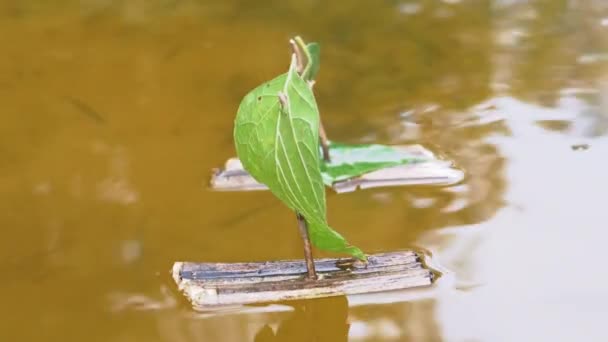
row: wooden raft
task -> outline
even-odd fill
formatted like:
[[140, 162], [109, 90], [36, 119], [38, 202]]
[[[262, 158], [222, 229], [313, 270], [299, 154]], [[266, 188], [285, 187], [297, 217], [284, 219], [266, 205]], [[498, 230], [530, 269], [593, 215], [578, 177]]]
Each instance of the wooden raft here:
[[[408, 153], [413, 157], [418, 157], [428, 159], [427, 161], [416, 163], [385, 168], [346, 180], [336, 182], [330, 187], [337, 193], [345, 193], [372, 188], [417, 185], [445, 186], [455, 184], [463, 180], [464, 172], [454, 167], [451, 162], [438, 159], [432, 152], [418, 144], [408, 146], [392, 146], [393, 148], [402, 150]], [[213, 170], [209, 183], [211, 189], [217, 191], [259, 191], [268, 189], [266, 185], [257, 182], [243, 167], [238, 158], [229, 158], [223, 168], [217, 168]]]
[[367, 266], [352, 259], [324, 259], [314, 260], [319, 277], [317, 281], [306, 280], [306, 267], [303, 260], [293, 260], [246, 263], [206, 263], [176, 262], [173, 267], [173, 277], [178, 287], [192, 304], [194, 308], [202, 310], [220, 306], [265, 303], [289, 300], [296, 300], [397, 290], [432, 285], [434, 274], [424, 266], [419, 255], [411, 250], [370, 255]]

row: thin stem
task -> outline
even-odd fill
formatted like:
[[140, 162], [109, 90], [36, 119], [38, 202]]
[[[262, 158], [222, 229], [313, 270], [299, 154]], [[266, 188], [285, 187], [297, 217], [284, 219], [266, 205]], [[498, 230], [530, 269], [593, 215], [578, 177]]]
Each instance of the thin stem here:
[[279, 91], [281, 92], [278, 92], [279, 103], [280, 103], [282, 109], [287, 110], [288, 110], [287, 105], [288, 107], [288, 100], [285, 94], [286, 93]]
[[331, 161], [330, 156], [328, 141], [328, 139], [323, 125], [321, 121], [319, 123], [319, 138], [322, 149], [323, 159], [327, 164]]
[[304, 250], [307, 272], [308, 273], [307, 278], [310, 280], [317, 280], [317, 276], [314, 263], [314, 259], [312, 253], [312, 249], [308, 232], [308, 225], [305, 218], [300, 213], [296, 213], [296, 219], [297, 217], [299, 231], [304, 245]]
[[[319, 119], [319, 141], [322, 148], [322, 153], [324, 162], [328, 163], [331, 162], [329, 147], [329, 143], [327, 135], [322, 121], [320, 117]], [[314, 85], [315, 84], [314, 79], [313, 81], [309, 81], [308, 83], [311, 89]]]
[[311, 56], [304, 41], [303, 40], [300, 36], [296, 36], [295, 38], [295, 42], [297, 43], [298, 50], [302, 51], [304, 54], [306, 58], [306, 65], [301, 74], [301, 76], [306, 77], [307, 79], [309, 71], [311, 67]]
[[296, 66], [296, 70], [298, 74], [303, 75], [304, 67], [303, 60], [302, 51], [297, 44], [293, 39], [290, 39], [289, 42], [291, 46], [293, 53], [296, 57], [296, 62], [297, 62]]
[[[297, 69], [298, 73], [308, 82], [310, 88], [312, 89], [316, 81], [312, 80], [306, 79], [310, 70], [312, 57], [304, 41], [300, 36], [297, 36], [289, 41], [295, 56]], [[322, 148], [323, 160], [328, 164], [331, 160], [327, 135], [321, 120], [319, 122], [319, 140]], [[303, 59], [302, 52], [306, 58], [306, 66], [303, 68]]]

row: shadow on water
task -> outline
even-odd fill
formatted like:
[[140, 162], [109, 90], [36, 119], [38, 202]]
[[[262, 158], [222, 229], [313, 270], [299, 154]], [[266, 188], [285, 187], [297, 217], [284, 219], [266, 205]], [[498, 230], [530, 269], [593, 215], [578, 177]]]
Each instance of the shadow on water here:
[[293, 312], [288, 315], [288, 317], [281, 321], [275, 329], [268, 325], [264, 325], [256, 334], [254, 338], [254, 342], [268, 342], [299, 341], [303, 342], [314, 341], [332, 341], [339, 342], [348, 340], [349, 325], [348, 320], [348, 299], [344, 296], [330, 298], [284, 303], [293, 308]]

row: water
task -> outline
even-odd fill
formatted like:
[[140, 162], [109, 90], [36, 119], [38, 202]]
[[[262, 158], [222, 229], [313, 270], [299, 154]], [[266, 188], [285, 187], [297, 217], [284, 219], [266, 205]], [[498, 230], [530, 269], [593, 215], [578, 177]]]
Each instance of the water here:
[[[0, 221], [4, 234], [0, 242], [0, 297], [2, 304], [0, 338], [9, 341], [254, 341], [334, 341], [604, 341], [608, 305], [608, 279], [604, 271], [606, 228], [608, 97], [608, 9], [604, 1], [407, 1], [359, 2], [273, 1], [253, 6], [249, 1], [75, 1], [5, 0], [0, 3], [0, 96], [2, 123], [0, 131]], [[234, 261], [297, 258], [302, 254], [293, 215], [267, 193], [214, 193], [205, 189], [210, 170], [234, 154], [231, 131], [239, 100], [249, 89], [287, 69], [288, 37], [297, 34], [322, 43], [322, 68], [316, 92], [329, 137], [343, 142], [420, 143], [454, 162], [468, 174], [463, 184], [445, 188], [416, 187], [372, 190], [340, 195], [328, 194], [329, 220], [334, 227], [367, 252], [417, 247], [427, 250], [445, 274], [432, 289], [359, 298], [335, 298], [260, 308], [257, 312], [232, 310], [209, 316], [194, 313], [173, 286], [168, 271], [175, 260]]]

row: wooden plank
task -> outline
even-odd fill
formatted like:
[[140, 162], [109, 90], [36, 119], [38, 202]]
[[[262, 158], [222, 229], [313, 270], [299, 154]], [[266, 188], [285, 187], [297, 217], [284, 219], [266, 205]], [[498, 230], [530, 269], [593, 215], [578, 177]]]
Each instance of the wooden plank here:
[[369, 255], [369, 263], [365, 265], [351, 259], [323, 259], [315, 260], [315, 265], [320, 278], [314, 282], [306, 279], [306, 267], [303, 260], [295, 260], [243, 263], [208, 263], [176, 262], [173, 268], [173, 277], [178, 287], [197, 310], [221, 306], [263, 303], [299, 299], [307, 299], [343, 295], [349, 295], [397, 290], [431, 285], [434, 273], [424, 266], [418, 254], [411, 251], [394, 252]]
[[[350, 179], [337, 182], [332, 185], [333, 190], [339, 193], [353, 192], [359, 189], [367, 189], [371, 188], [412, 185], [428, 185], [443, 186], [455, 184], [461, 181], [464, 177], [463, 171], [456, 169], [450, 162], [437, 159], [432, 152], [419, 145], [411, 145], [409, 146], [394, 146], [394, 148], [403, 150], [413, 156], [428, 157], [428, 161], [413, 164], [391, 167], [375, 171]], [[218, 191], [253, 191], [268, 190], [265, 185], [259, 183], [244, 170], [239, 158], [229, 158], [222, 169], [214, 169], [211, 176], [210, 183], [211, 189]]]

